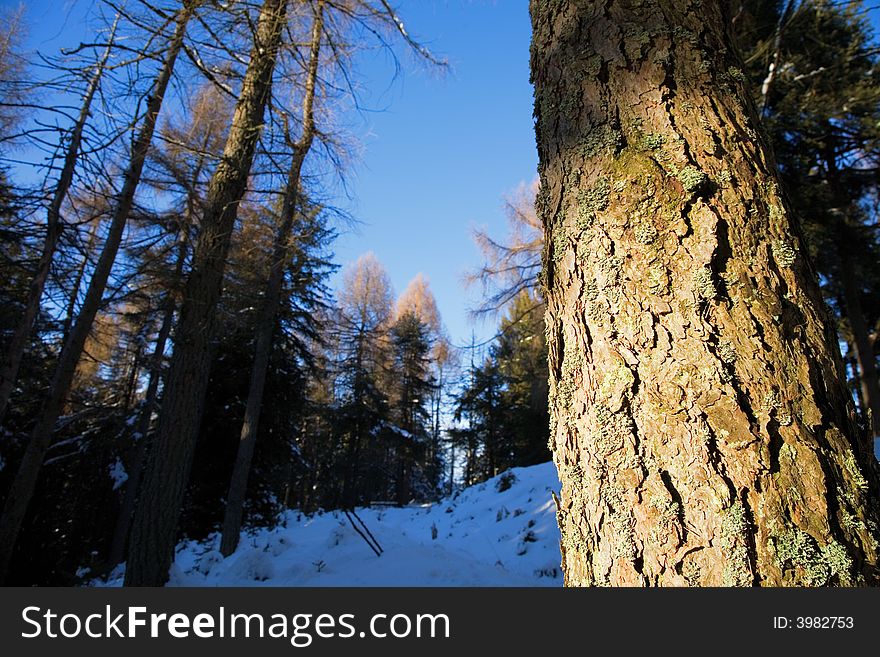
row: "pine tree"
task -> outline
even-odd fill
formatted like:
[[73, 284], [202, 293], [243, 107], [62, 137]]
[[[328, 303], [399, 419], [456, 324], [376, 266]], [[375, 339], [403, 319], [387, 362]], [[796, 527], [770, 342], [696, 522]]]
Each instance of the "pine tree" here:
[[511, 460], [505, 467], [534, 465], [549, 460], [550, 455], [547, 445], [549, 424], [547, 351], [544, 333], [544, 304], [528, 290], [523, 290], [514, 299], [500, 325], [499, 334], [490, 355], [498, 364], [504, 386], [501, 395], [501, 404], [506, 411], [504, 419], [505, 432], [513, 442]]
[[464, 485], [468, 486], [496, 475], [511, 464], [513, 450], [510, 436], [505, 434], [505, 421], [508, 416], [502, 401], [504, 380], [496, 361], [491, 357], [485, 359], [483, 363], [472, 367], [467, 385], [457, 399], [454, 414], [454, 420], [467, 422], [465, 427], [451, 430], [452, 439], [455, 445], [464, 450], [465, 460]]

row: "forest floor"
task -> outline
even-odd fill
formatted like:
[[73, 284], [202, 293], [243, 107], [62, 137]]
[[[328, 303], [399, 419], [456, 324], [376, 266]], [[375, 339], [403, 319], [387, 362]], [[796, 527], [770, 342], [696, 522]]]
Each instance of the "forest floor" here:
[[[517, 468], [428, 506], [359, 508], [357, 513], [383, 550], [379, 557], [360, 535], [344, 512], [326, 512], [308, 516], [289, 510], [276, 528], [245, 531], [237, 551], [225, 560], [219, 552], [219, 534], [202, 541], [189, 541], [179, 544], [168, 586], [561, 586], [559, 535], [551, 492], [560, 489], [554, 464], [547, 463], [525, 468]], [[121, 586], [121, 567], [105, 582], [93, 582], [97, 586]]]

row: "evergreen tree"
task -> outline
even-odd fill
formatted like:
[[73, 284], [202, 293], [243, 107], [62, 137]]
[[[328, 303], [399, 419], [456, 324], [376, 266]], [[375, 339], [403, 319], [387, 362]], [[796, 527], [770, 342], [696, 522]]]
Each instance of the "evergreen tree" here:
[[388, 371], [389, 350], [386, 335], [392, 312], [392, 298], [390, 282], [384, 268], [371, 252], [358, 259], [344, 274], [343, 285], [339, 293], [338, 356], [338, 429], [343, 436], [344, 456], [340, 464], [343, 474], [341, 496], [336, 506], [352, 506], [379, 496], [384, 498], [389, 477], [389, 450], [377, 437], [388, 416], [388, 398], [383, 388], [383, 373]]
[[454, 416], [456, 421], [466, 421], [466, 427], [451, 430], [453, 443], [465, 452], [465, 469], [462, 482], [467, 486], [497, 475], [512, 464], [513, 448], [511, 437], [505, 434], [507, 410], [502, 403], [504, 380], [496, 360], [490, 357], [480, 365], [474, 367], [469, 374], [470, 381], [456, 401]]
[[437, 482], [428, 480], [425, 473], [438, 471], [436, 464], [425, 463], [430, 435], [430, 414], [428, 406], [434, 382], [430, 369], [431, 342], [429, 336], [429, 328], [413, 310], [408, 310], [397, 318], [390, 330], [392, 357], [392, 379], [393, 383], [389, 407], [395, 466], [395, 498], [399, 504], [407, 504], [415, 492], [420, 499], [432, 499], [437, 491]]
[[551, 455], [547, 446], [549, 429], [547, 352], [544, 331], [544, 306], [537, 297], [528, 290], [524, 290], [515, 297], [501, 323], [496, 343], [492, 348], [491, 357], [496, 361], [503, 380], [501, 403], [505, 410], [504, 429], [512, 443], [513, 452], [509, 466], [526, 466], [548, 461]]

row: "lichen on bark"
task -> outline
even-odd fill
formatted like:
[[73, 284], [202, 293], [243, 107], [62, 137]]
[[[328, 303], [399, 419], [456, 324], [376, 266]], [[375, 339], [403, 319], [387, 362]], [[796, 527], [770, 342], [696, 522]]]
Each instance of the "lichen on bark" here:
[[541, 185], [537, 205], [547, 236], [542, 277], [547, 303], [552, 445], [562, 484], [558, 507], [566, 585], [841, 585], [877, 583], [877, 470], [861, 439], [842, 380], [834, 333], [769, 153], [757, 130], [758, 120], [743, 92], [739, 64], [725, 32], [724, 2], [710, 0], [642, 0], [638, 2], [532, 0], [532, 72]]

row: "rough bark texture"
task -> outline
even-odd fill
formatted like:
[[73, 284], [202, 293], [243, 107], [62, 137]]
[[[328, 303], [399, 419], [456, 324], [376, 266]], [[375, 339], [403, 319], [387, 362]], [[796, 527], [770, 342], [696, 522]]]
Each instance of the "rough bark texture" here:
[[82, 307], [61, 352], [46, 401], [30, 438], [14, 481], [6, 499], [0, 524], [0, 583], [5, 578], [18, 534], [34, 491], [43, 461], [51, 442], [52, 433], [72, 384], [78, 363], [103, 297], [130, 212], [167, 88], [172, 75], [177, 57], [182, 47], [187, 25], [193, 11], [188, 2], [176, 19], [174, 33], [169, 43], [164, 61], [153, 87], [141, 128], [132, 146], [131, 158], [124, 174], [123, 186], [115, 200], [114, 212], [103, 248], [89, 283]]
[[248, 68], [243, 81], [223, 155], [210, 181], [190, 276], [186, 285], [174, 342], [174, 349], [153, 449], [149, 455], [133, 524], [125, 580], [126, 586], [158, 586], [166, 583], [175, 545], [177, 525], [190, 472], [210, 371], [210, 347], [215, 333], [215, 310], [220, 296], [223, 274], [238, 206], [244, 194], [271, 87], [272, 76], [281, 40], [287, 6], [286, 0], [265, 0], [261, 9]]
[[255, 350], [244, 420], [225, 507], [220, 552], [228, 557], [237, 548], [243, 519], [243, 511], [252, 460], [257, 437], [266, 379], [272, 348], [272, 339], [280, 303], [285, 271], [290, 260], [290, 239], [299, 205], [302, 167], [315, 137], [314, 102], [323, 27], [323, 2], [319, 1], [316, 7], [310, 45], [310, 53], [303, 102], [303, 129], [300, 139], [291, 145], [293, 152], [281, 209], [281, 223], [275, 238], [269, 275], [255, 343]]
[[46, 234], [37, 267], [28, 289], [24, 310], [6, 349], [0, 368], [0, 422], [2, 422], [17, 379], [19, 369], [36, 318], [40, 308], [40, 302], [63, 228], [61, 209], [71, 187], [80, 151], [84, 130], [90, 114], [92, 102], [97, 91], [112, 49], [118, 22], [118, 17], [109, 34], [108, 44], [89, 81], [77, 119], [71, 131], [60, 175], [47, 210]]
[[877, 474], [857, 430], [828, 313], [777, 179], [731, 47], [721, 0], [532, 0], [532, 70], [542, 186], [536, 203], [546, 229], [544, 264], [551, 393], [551, 446], [563, 485], [557, 511], [562, 534], [562, 559], [566, 585], [819, 585], [876, 583], [878, 578]]

